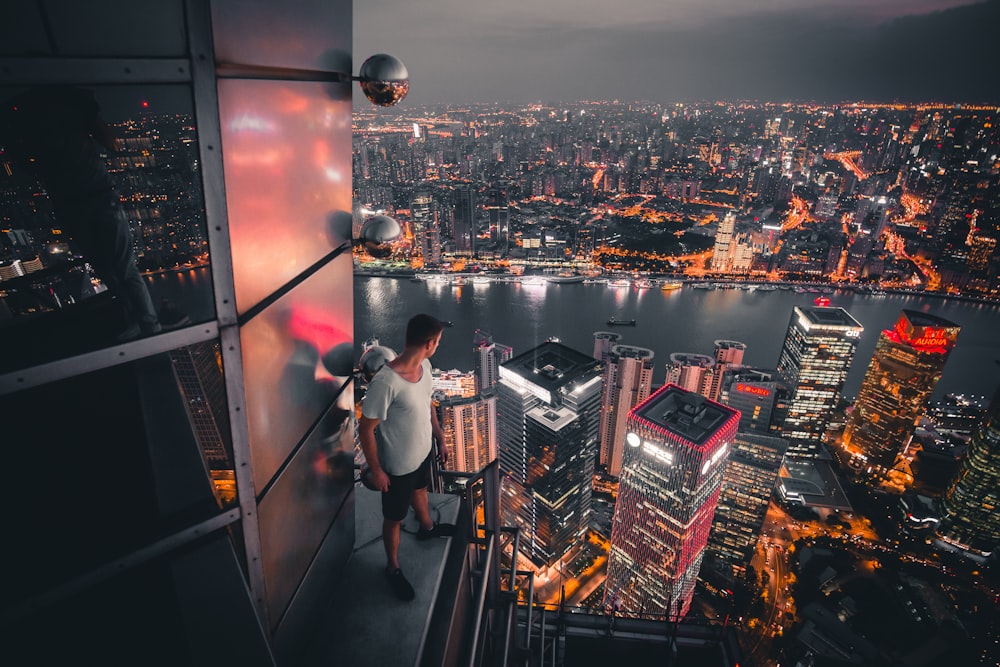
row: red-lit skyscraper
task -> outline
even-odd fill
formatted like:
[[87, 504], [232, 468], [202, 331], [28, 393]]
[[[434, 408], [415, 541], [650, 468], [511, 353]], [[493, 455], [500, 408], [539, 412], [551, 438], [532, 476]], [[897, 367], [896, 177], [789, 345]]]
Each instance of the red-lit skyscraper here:
[[843, 436], [843, 447], [851, 457], [861, 459], [881, 477], [892, 467], [897, 455], [907, 444], [943, 371], [944, 366], [959, 334], [960, 326], [940, 317], [910, 310], [903, 310], [893, 329], [882, 330]]
[[737, 432], [739, 412], [669, 383], [629, 412], [622, 472], [613, 522], [604, 604], [625, 612], [682, 617], [687, 613], [711, 528], [730, 444]]

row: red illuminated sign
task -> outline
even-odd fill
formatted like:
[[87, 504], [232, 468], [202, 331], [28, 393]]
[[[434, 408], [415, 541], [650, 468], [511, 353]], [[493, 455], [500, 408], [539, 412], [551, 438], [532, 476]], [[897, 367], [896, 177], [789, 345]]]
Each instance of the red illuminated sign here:
[[748, 393], [763, 397], [769, 397], [771, 392], [769, 389], [741, 383], [737, 383], [736, 390], [743, 393]]

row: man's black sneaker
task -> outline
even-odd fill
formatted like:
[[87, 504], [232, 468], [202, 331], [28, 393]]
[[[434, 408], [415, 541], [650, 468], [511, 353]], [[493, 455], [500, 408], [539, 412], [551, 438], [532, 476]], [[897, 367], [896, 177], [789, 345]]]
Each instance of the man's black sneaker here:
[[409, 601], [415, 599], [415, 591], [403, 574], [399, 567], [392, 572], [385, 571], [386, 576], [390, 586], [397, 598], [403, 601]]
[[416, 534], [416, 538], [419, 540], [426, 540], [438, 537], [449, 537], [455, 535], [456, 531], [456, 527], [455, 524], [444, 523], [445, 524], [434, 524], [433, 528], [428, 530], [421, 527]]

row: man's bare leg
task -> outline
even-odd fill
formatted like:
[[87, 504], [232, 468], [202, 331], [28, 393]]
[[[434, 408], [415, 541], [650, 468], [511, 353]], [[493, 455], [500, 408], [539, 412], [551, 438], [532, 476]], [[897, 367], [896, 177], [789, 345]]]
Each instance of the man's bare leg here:
[[401, 527], [401, 522], [388, 519], [383, 519], [383, 539], [385, 551], [387, 558], [387, 570], [390, 574], [400, 567], [398, 557]]
[[432, 530], [434, 525], [430, 516], [429, 507], [428, 494], [427, 487], [419, 489], [415, 489], [411, 495], [411, 504], [413, 508], [415, 516], [417, 519], [421, 528], [425, 530]]

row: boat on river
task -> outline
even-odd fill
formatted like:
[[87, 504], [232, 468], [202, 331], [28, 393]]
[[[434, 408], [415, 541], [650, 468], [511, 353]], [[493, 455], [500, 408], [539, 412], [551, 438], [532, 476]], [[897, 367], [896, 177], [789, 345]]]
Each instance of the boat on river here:
[[612, 326], [636, 326], [636, 319], [622, 320], [618, 320], [615, 316], [611, 316], [607, 321], [607, 325]]

